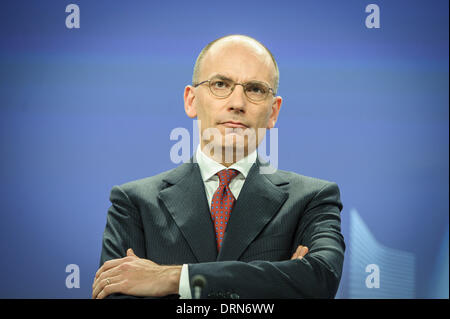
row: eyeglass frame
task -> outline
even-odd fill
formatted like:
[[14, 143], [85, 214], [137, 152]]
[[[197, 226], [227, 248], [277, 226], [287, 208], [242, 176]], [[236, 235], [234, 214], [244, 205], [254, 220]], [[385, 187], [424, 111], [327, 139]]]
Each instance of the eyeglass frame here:
[[196, 84], [191, 85], [195, 88], [196, 88], [201, 85], [208, 82], [209, 84], [208, 86], [211, 93], [215, 96], [219, 98], [226, 98], [230, 96], [234, 91], [236, 85], [240, 85], [243, 87], [245, 96], [251, 101], [256, 102], [260, 102], [265, 100], [269, 95], [267, 92], [267, 94], [263, 99], [259, 100], [255, 100], [249, 97], [246, 92], [245, 89], [245, 85], [254, 82], [262, 83], [268, 87], [269, 88], [267, 89], [272, 91], [272, 96], [275, 97], [276, 93], [273, 88], [270, 87], [267, 83], [259, 81], [250, 81], [241, 83], [233, 81], [232, 79], [219, 77], [219, 79], [230, 81], [233, 83], [231, 90], [229, 94], [225, 96], [219, 96], [214, 93], [212, 89], [210, 84], [212, 80], [217, 77], [214, 76], [212, 79], [206, 80]]

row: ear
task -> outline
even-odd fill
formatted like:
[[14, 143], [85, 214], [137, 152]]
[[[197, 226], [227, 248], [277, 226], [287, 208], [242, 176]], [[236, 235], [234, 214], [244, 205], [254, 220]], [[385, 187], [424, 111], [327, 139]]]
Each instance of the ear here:
[[277, 95], [274, 99], [274, 102], [272, 103], [271, 110], [271, 114], [268, 121], [267, 128], [268, 129], [270, 129], [274, 127], [278, 117], [282, 102], [282, 97], [278, 96]]
[[197, 117], [197, 113], [196, 108], [194, 105], [195, 95], [195, 91], [193, 86], [189, 85], [185, 87], [184, 92], [184, 105], [185, 111], [188, 116], [188, 117], [193, 118]]

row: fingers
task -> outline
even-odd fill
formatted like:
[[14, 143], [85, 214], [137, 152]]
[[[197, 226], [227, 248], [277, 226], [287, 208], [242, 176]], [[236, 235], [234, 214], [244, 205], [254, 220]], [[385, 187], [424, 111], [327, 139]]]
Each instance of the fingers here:
[[121, 264], [124, 262], [126, 257], [123, 258], [115, 259], [114, 259], [106, 261], [98, 270], [96, 273], [95, 277], [96, 279], [104, 272]]
[[299, 245], [301, 246], [298, 246], [296, 250], [293, 255], [292, 254], [291, 260], [296, 259], [298, 258], [299, 254], [300, 251], [303, 246]]
[[115, 276], [107, 278], [98, 281], [98, 284], [94, 287], [92, 297], [94, 299], [102, 299], [109, 295], [113, 293], [120, 292], [121, 292], [121, 276]]
[[298, 259], [302, 259], [309, 251], [308, 247], [300, 245], [299, 245], [293, 255], [292, 254], [291, 260]]
[[[104, 287], [111, 284], [111, 278], [116, 276], [120, 274], [120, 266], [126, 262], [133, 260], [137, 257], [130, 247], [127, 251], [127, 256], [123, 258], [114, 259], [106, 261], [98, 270], [96, 273], [93, 285], [92, 287], [93, 291], [93, 298], [96, 298], [104, 289]], [[106, 296], [108, 291], [114, 288], [109, 288], [100, 296]], [[106, 282], [108, 278], [110, 282], [108, 285]], [[112, 286], [116, 287], [117, 290], [117, 286]]]
[[130, 247], [127, 251], [127, 256], [122, 258], [114, 259], [106, 261], [98, 270], [96, 273], [95, 278], [98, 278], [102, 272], [103, 273], [105, 271], [115, 267], [119, 265], [128, 260], [129, 260], [129, 257], [137, 257], [131, 248]]
[[309, 251], [308, 247], [304, 246], [303, 246], [300, 251], [299, 256], [298, 258], [301, 259], [306, 255]]
[[[119, 266], [117, 266], [117, 267], [109, 269], [109, 270], [102, 272], [99, 276], [95, 278], [92, 288], [92, 297], [96, 299], [96, 295], [104, 288], [104, 286], [108, 285], [112, 283], [112, 279], [111, 278], [119, 276], [120, 274]], [[117, 282], [117, 280], [114, 281]]]

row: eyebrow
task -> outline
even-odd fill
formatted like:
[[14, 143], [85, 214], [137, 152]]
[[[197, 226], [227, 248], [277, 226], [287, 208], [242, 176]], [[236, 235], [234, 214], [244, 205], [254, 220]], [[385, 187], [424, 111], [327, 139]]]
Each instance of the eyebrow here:
[[[217, 78], [221, 80], [227, 81], [238, 82], [224, 75], [220, 74], [212, 74], [214, 75], [210, 77], [210, 79]], [[244, 83], [254, 82], [258, 82], [267, 84], [270, 88], [271, 87], [270, 84], [269, 84], [264, 81], [256, 80], [255, 79], [253, 80], [245, 81]]]
[[220, 74], [215, 74], [211, 77], [210, 78], [210, 79], [217, 78], [222, 80], [226, 80], [235, 82], [237, 82], [228, 77], [224, 75]]

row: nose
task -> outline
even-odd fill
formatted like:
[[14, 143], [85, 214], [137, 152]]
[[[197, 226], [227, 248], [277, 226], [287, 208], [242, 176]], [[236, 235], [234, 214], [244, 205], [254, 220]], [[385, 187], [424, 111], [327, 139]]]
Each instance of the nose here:
[[229, 97], [228, 106], [228, 110], [230, 111], [234, 111], [238, 113], [242, 112], [246, 112], [245, 111], [247, 104], [247, 99], [245, 95], [243, 86], [240, 84], [236, 84], [236, 85], [233, 91]]

